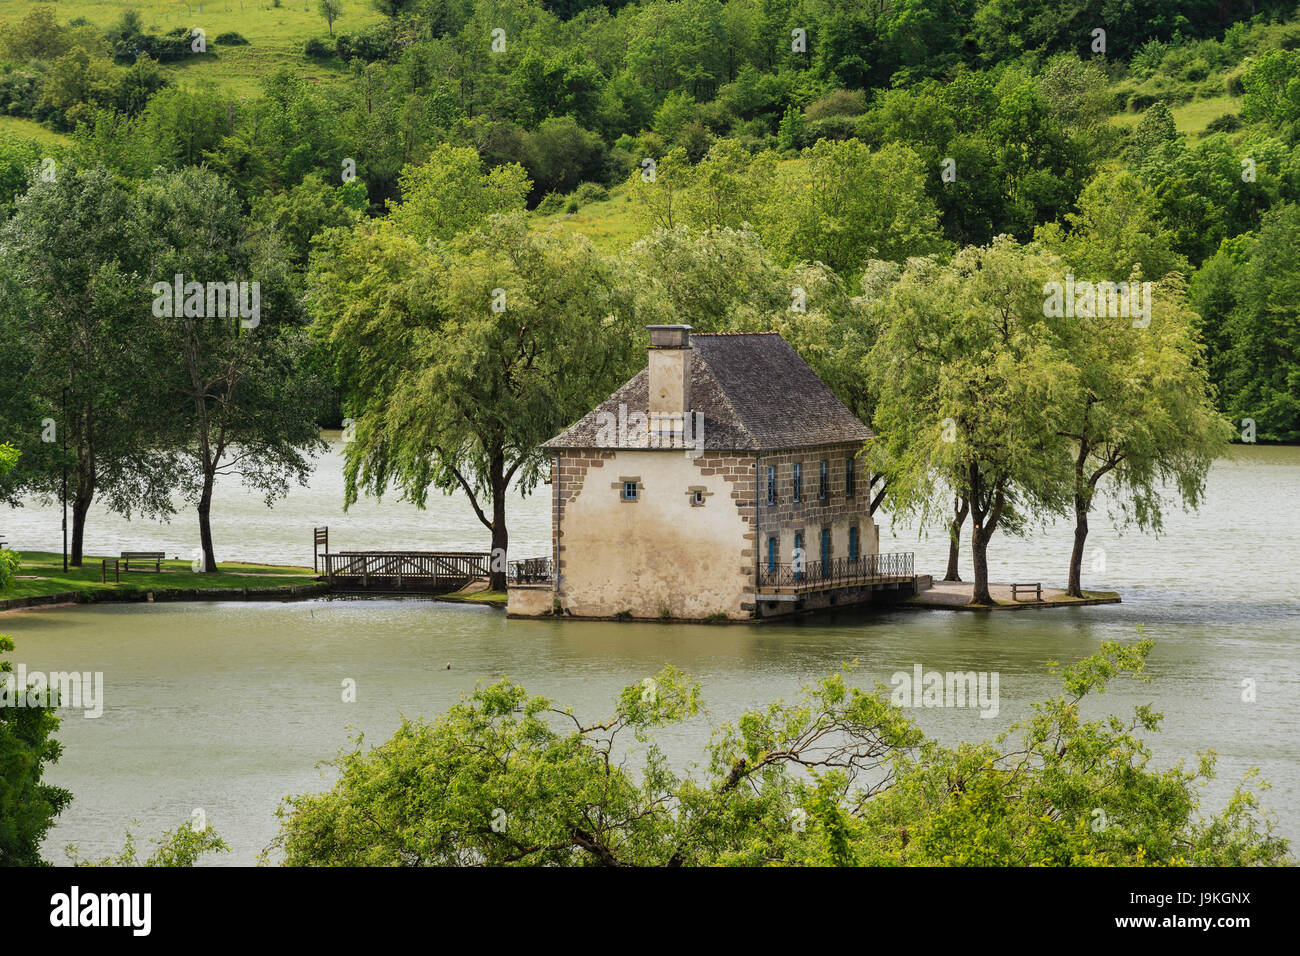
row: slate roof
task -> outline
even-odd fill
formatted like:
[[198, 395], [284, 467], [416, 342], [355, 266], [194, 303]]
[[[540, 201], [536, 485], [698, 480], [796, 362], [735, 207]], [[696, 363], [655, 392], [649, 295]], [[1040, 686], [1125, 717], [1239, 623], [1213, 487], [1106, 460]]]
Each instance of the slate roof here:
[[[848, 410], [778, 332], [691, 335], [691, 394], [693, 411], [704, 413], [704, 450], [772, 451], [838, 443], [859, 442], [874, 437], [874, 433]], [[543, 444], [548, 449], [627, 447], [598, 441], [601, 411], [618, 417], [620, 404], [625, 404], [629, 413], [648, 409], [648, 369], [644, 369], [568, 429]], [[631, 447], [649, 447], [648, 441]]]

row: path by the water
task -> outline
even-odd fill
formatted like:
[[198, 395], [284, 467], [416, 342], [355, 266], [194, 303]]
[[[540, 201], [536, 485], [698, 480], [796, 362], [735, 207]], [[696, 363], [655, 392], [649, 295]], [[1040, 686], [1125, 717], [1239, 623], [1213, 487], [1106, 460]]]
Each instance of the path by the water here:
[[1033, 592], [1020, 588], [1018, 597], [1013, 597], [1013, 585], [990, 583], [989, 588], [990, 594], [998, 605], [989, 607], [970, 606], [974, 587], [973, 582], [935, 581], [932, 586], [921, 591], [904, 603], [911, 606], [948, 609], [987, 610], [1015, 610], [1025, 608], [1037, 608], [1092, 605], [1097, 604], [1120, 603], [1120, 597], [1112, 592], [1084, 592], [1092, 596], [1081, 599], [1069, 597], [1064, 589], [1043, 587], [1041, 593], [1041, 600], [1034, 600]]

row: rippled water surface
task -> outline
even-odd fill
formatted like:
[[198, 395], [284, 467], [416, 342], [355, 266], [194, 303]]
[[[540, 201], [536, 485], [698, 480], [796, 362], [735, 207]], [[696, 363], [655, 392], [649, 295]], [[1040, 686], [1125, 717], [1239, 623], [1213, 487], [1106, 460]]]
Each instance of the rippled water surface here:
[[[506, 620], [497, 610], [417, 600], [170, 604], [63, 608], [4, 614], [0, 626], [18, 642], [14, 657], [32, 670], [103, 671], [105, 714], [93, 720], [67, 710], [59, 734], [66, 749], [48, 777], [76, 795], [46, 844], [46, 857], [59, 863], [68, 842], [95, 856], [116, 850], [133, 819], [144, 836], [178, 825], [199, 806], [235, 849], [222, 862], [251, 863], [275, 833], [274, 809], [283, 795], [326, 785], [318, 762], [332, 757], [356, 729], [378, 742], [405, 716], [435, 715], [485, 677], [506, 675], [589, 716], [605, 715], [617, 690], [673, 662], [702, 680], [710, 715], [660, 734], [671, 757], [683, 765], [700, 754], [711, 724], [797, 689], [849, 659], [861, 661], [856, 679], [867, 685], [919, 663], [927, 669], [999, 672], [1001, 706], [994, 719], [959, 709], [913, 711], [924, 730], [947, 741], [991, 736], [1059, 687], [1044, 664], [1075, 659], [1108, 638], [1133, 639], [1139, 625], [1158, 642], [1150, 663], [1154, 684], [1116, 686], [1097, 702], [1116, 712], [1150, 700], [1165, 714], [1164, 731], [1151, 740], [1162, 765], [1212, 747], [1219, 755], [1220, 778], [1205, 793], [1215, 809], [1248, 767], [1258, 766], [1273, 788], [1264, 795], [1288, 838], [1300, 838], [1300, 604], [1296, 589], [1300, 536], [1300, 448], [1247, 448], [1215, 465], [1206, 504], [1198, 514], [1172, 513], [1162, 537], [1116, 533], [1095, 517], [1084, 587], [1118, 589], [1123, 605], [985, 615], [942, 611], [846, 612], [779, 625], [697, 626]], [[337, 443], [305, 488], [271, 510], [236, 486], [222, 488], [213, 513], [218, 559], [310, 563], [312, 526], [329, 524], [333, 548], [486, 548], [486, 534], [462, 498], [434, 499], [424, 513], [398, 501], [362, 502], [344, 515]], [[1024, 540], [996, 539], [991, 553], [994, 578], [1063, 583], [1071, 528], [1057, 524]], [[87, 553], [153, 547], [188, 556], [198, 537], [188, 514], [168, 525], [132, 522], [94, 513], [87, 535]], [[33, 506], [0, 514], [0, 529], [16, 548], [52, 550], [59, 546], [56, 510]], [[512, 556], [546, 553], [549, 531], [549, 498], [543, 494], [511, 501]], [[913, 529], [885, 529], [882, 550], [916, 550], [919, 570], [943, 573], [947, 544], [939, 535], [918, 541]], [[1256, 702], [1242, 702], [1241, 682], [1249, 677], [1258, 685]], [[342, 681], [356, 680], [358, 701], [342, 702]]]

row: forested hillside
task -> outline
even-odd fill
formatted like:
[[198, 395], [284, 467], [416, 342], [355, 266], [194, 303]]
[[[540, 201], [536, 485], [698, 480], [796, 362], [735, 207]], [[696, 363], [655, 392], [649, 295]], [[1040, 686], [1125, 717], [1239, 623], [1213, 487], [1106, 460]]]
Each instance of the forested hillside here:
[[442, 144], [472, 147], [488, 168], [522, 168], [533, 218], [589, 234], [603, 250], [616, 253], [658, 226], [753, 226], [775, 262], [825, 262], [854, 290], [867, 261], [951, 251], [1007, 233], [1022, 242], [1038, 239], [1102, 278], [1184, 276], [1202, 327], [1221, 407], [1233, 419], [1253, 418], [1261, 439], [1300, 438], [1295, 297], [1285, 291], [1300, 266], [1300, 166], [1293, 154], [1300, 114], [1300, 26], [1289, 3], [988, 2], [777, 0], [652, 0], [640, 3], [515, 0], [316, 0], [174, 4], [0, 2], [1, 205], [7, 210], [41, 159], [105, 165], [121, 176], [144, 179], [156, 169], [202, 164], [224, 178], [255, 218], [278, 224], [302, 267], [314, 233], [345, 221], [354, 197], [336, 195], [351, 182], [365, 184], [364, 213], [381, 217], [419, 177], [414, 171]]

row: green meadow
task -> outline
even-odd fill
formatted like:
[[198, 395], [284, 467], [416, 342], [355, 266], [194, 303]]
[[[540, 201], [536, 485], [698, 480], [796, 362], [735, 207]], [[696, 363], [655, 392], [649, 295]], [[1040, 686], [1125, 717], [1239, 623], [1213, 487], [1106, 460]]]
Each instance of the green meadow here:
[[[201, 28], [206, 32], [210, 52], [184, 64], [169, 64], [163, 68], [176, 79], [210, 81], [245, 98], [258, 95], [261, 78], [285, 67], [292, 68], [313, 83], [336, 83], [347, 76], [346, 66], [339, 60], [323, 61], [307, 59], [302, 52], [305, 42], [312, 37], [329, 38], [326, 23], [317, 11], [317, 0], [283, 0], [278, 5], [270, 0], [213, 0], [191, 4], [153, 0], [56, 0], [52, 3], [36, 3], [31, 0], [0, 0], [0, 31], [9, 22], [20, 20], [35, 6], [54, 6], [61, 22], [81, 18], [103, 29], [115, 23], [127, 8], [139, 11], [145, 32], [158, 35], [178, 27]], [[334, 23], [334, 34], [354, 32], [383, 18], [368, 1], [353, 0], [345, 3], [342, 17]], [[249, 41], [248, 45], [225, 45], [214, 42], [217, 35], [235, 31]]]

